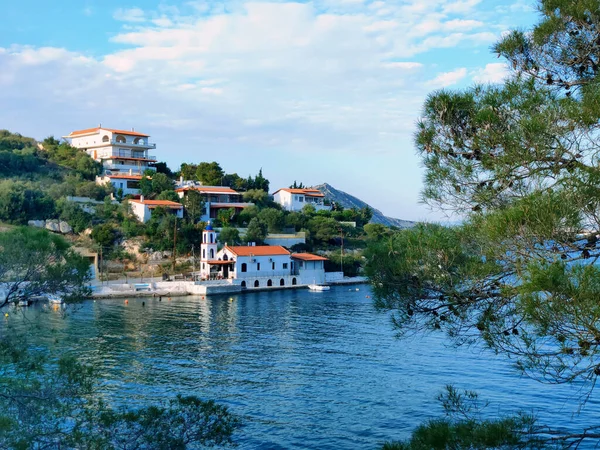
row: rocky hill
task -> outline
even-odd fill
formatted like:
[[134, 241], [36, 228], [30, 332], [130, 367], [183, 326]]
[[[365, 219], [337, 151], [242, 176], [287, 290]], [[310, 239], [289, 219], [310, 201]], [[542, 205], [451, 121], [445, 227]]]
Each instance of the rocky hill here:
[[345, 192], [336, 189], [332, 186], [326, 183], [318, 185], [312, 187], [324, 193], [326, 198], [333, 202], [337, 202], [345, 208], [350, 208], [354, 207], [359, 209], [368, 206], [373, 210], [373, 217], [371, 221], [373, 223], [379, 223], [388, 226], [394, 226], [402, 228], [408, 228], [414, 226], [415, 222], [393, 218], [385, 216], [382, 212], [372, 207], [365, 202]]

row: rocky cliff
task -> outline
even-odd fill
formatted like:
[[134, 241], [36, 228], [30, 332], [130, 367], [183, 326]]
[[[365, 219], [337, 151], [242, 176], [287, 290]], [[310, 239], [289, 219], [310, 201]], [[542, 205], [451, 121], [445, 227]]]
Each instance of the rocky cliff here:
[[415, 222], [395, 218], [387, 217], [380, 211], [372, 207], [365, 202], [343, 191], [335, 189], [334, 187], [326, 183], [318, 185], [312, 187], [324, 193], [326, 198], [341, 205], [345, 208], [350, 208], [354, 207], [359, 209], [368, 206], [373, 210], [373, 217], [371, 221], [373, 223], [379, 223], [388, 226], [394, 226], [402, 228], [408, 228], [414, 226]]

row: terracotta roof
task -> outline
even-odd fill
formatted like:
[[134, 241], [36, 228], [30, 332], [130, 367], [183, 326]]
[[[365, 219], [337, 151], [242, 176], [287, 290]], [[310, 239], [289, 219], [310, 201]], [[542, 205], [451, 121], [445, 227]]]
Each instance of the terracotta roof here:
[[133, 131], [120, 130], [101, 127], [94, 128], [87, 129], [81, 130], [73, 131], [67, 136], [75, 136], [80, 135], [97, 133], [98, 131], [103, 130], [111, 132], [117, 134], [136, 136], [149, 137], [149, 135]]
[[224, 248], [228, 249], [233, 253], [238, 256], [266, 256], [287, 255], [291, 253], [282, 246], [227, 246]]
[[126, 179], [141, 180], [142, 176], [140, 175], [120, 174], [113, 174], [109, 175], [105, 174], [104, 176], [110, 178], [122, 179]]
[[295, 259], [306, 261], [325, 261], [329, 259], [321, 256], [308, 253], [296, 253], [291, 255], [292, 258]]
[[182, 204], [176, 202], [165, 200], [130, 200], [130, 202], [143, 204], [149, 207], [150, 209], [158, 207], [166, 207], [174, 209], [179, 209], [184, 208]]
[[277, 192], [282, 191], [288, 192], [294, 194], [301, 194], [312, 197], [324, 197], [326, 196], [319, 191], [320, 190], [314, 189], [298, 189], [286, 188], [282, 188], [273, 193], [274, 196]]
[[235, 194], [239, 194], [238, 192], [229, 187], [225, 187], [203, 186], [186, 186], [181, 188], [176, 189], [176, 192], [184, 192], [189, 190], [193, 190], [197, 191], [201, 193], [212, 193]]
[[210, 209], [231, 208], [246, 208], [255, 205], [252, 203], [221, 203], [213, 202], [215, 203], [210, 203]]

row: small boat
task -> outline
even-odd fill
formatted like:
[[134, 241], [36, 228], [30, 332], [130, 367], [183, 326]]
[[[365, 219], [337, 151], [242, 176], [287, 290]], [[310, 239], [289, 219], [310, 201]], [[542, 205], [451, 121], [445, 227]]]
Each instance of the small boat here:
[[47, 296], [49, 304], [61, 304], [65, 301], [63, 299], [60, 295], [54, 294], [48, 294]]
[[330, 286], [325, 285], [313, 284], [309, 284], [308, 286], [309, 290], [314, 291], [325, 291], [330, 290]]

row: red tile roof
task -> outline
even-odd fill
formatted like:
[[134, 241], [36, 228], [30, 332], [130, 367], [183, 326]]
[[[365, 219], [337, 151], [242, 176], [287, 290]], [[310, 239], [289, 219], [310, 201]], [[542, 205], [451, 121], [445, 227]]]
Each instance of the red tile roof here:
[[282, 246], [226, 246], [231, 252], [238, 256], [267, 256], [288, 255], [291, 253]]
[[325, 261], [329, 259], [321, 256], [308, 253], [296, 253], [291, 255], [292, 258], [295, 259], [306, 261]]
[[142, 176], [140, 175], [119, 174], [112, 174], [110, 175], [103, 175], [105, 176], [112, 179], [112, 178], [119, 179], [126, 179], [141, 180]]
[[326, 197], [319, 190], [315, 189], [298, 189], [286, 188], [282, 188], [273, 193], [274, 196], [277, 192], [282, 191], [288, 192], [294, 194], [302, 194], [306, 196], [313, 197]]
[[234, 194], [239, 194], [238, 192], [229, 187], [197, 186], [188, 186], [176, 189], [176, 192], [184, 192], [189, 190], [193, 190], [197, 191], [201, 193], [211, 193]]
[[73, 131], [67, 136], [74, 136], [88, 134], [96, 133], [100, 130], [105, 130], [117, 134], [121, 134], [125, 135], [136, 136], [149, 137], [149, 135], [133, 131], [120, 130], [101, 127], [97, 127], [95, 128], [86, 129], [82, 130]]
[[130, 200], [130, 202], [143, 204], [149, 207], [150, 209], [158, 207], [165, 207], [175, 209], [179, 209], [184, 208], [182, 204], [176, 202], [165, 200]]

